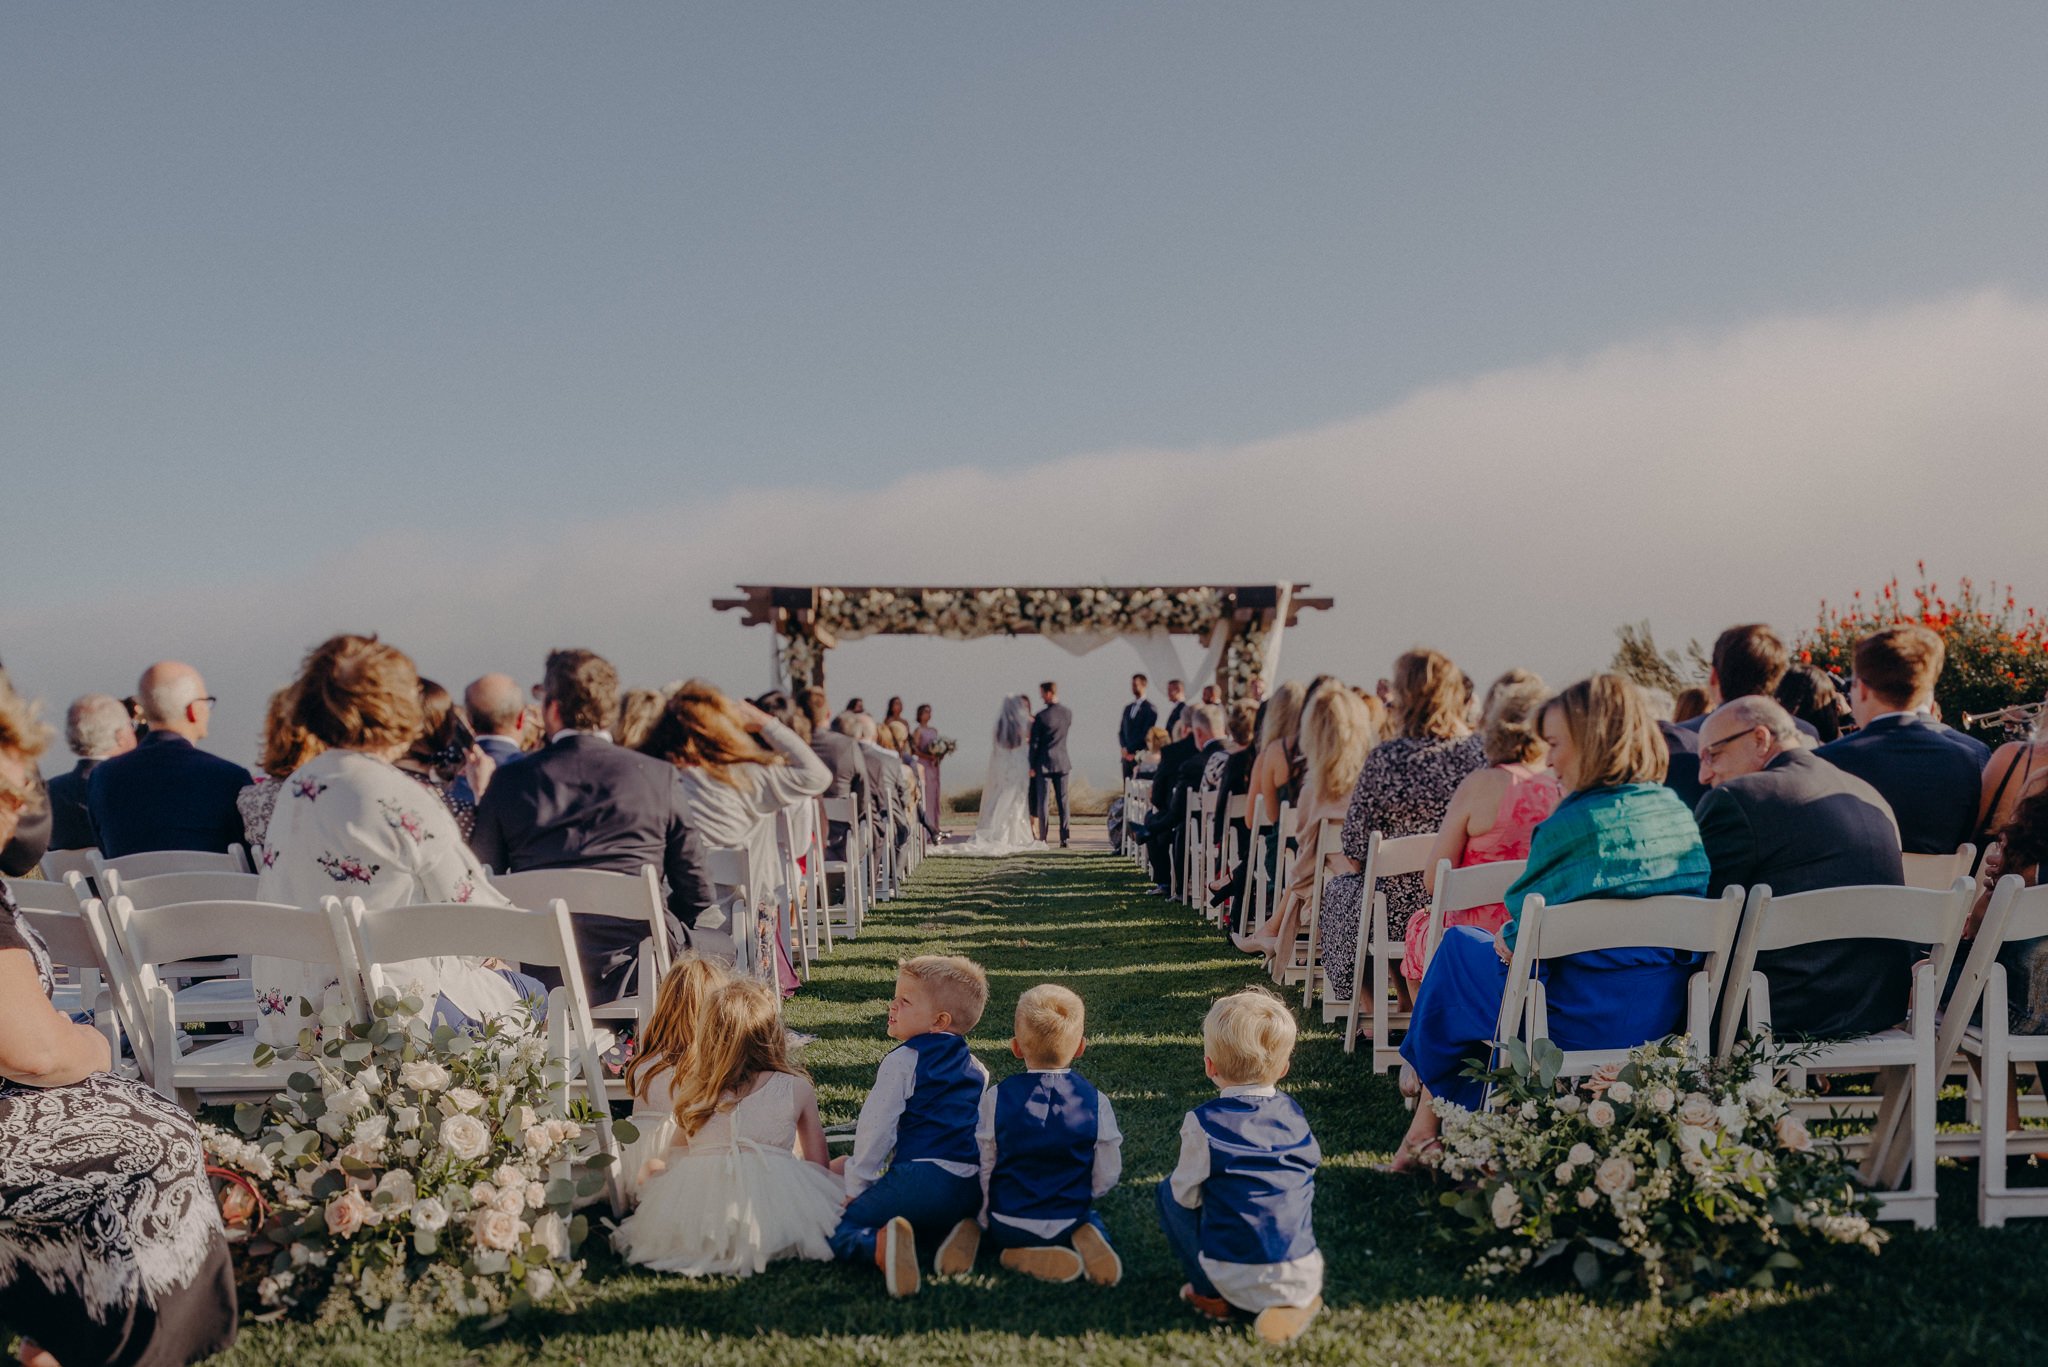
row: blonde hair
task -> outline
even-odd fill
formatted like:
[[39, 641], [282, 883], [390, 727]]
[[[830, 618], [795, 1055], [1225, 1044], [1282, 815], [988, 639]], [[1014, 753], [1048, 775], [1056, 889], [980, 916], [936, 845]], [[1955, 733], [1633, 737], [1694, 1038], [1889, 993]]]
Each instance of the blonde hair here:
[[1332, 799], [1349, 792], [1356, 783], [1367, 756], [1379, 738], [1371, 711], [1360, 697], [1348, 688], [1336, 686], [1320, 689], [1309, 702], [1301, 721], [1302, 751], [1313, 796]]
[[1294, 742], [1300, 727], [1307, 686], [1298, 680], [1287, 680], [1279, 685], [1266, 700], [1264, 718], [1258, 739], [1262, 748], [1280, 742]]
[[1401, 655], [1395, 663], [1391, 683], [1395, 698], [1392, 710], [1396, 731], [1400, 736], [1421, 739], [1453, 739], [1467, 732], [1465, 714], [1471, 692], [1464, 675], [1449, 658], [1431, 649], [1418, 648]]
[[1490, 764], [1537, 763], [1548, 751], [1540, 731], [1539, 716], [1548, 696], [1546, 687], [1540, 678], [1525, 671], [1512, 671], [1489, 688], [1487, 709], [1482, 724], [1482, 742], [1485, 758]]
[[1574, 791], [1636, 783], [1662, 783], [1666, 776], [1669, 758], [1667, 748], [1638, 686], [1620, 675], [1605, 672], [1574, 684], [1545, 703], [1537, 721], [1557, 710], [1577, 752]]
[[[37, 705], [16, 693], [6, 672], [0, 669], [0, 752], [10, 752], [20, 757], [32, 771], [36, 757], [42, 754], [52, 736], [52, 731], [37, 718]], [[32, 775], [26, 782], [19, 784], [0, 776], [0, 791], [17, 800], [19, 811], [25, 814], [36, 809], [42, 791]]]
[[372, 635], [339, 634], [316, 646], [306, 657], [292, 689], [295, 700], [293, 722], [326, 748], [376, 751], [410, 746], [426, 728], [419, 675], [410, 656]]
[[767, 1072], [806, 1076], [787, 1059], [787, 1036], [775, 988], [754, 978], [728, 977], [717, 985], [701, 1007], [695, 1039], [671, 1081], [678, 1140], [688, 1143], [715, 1114], [733, 1109], [750, 1082]]
[[295, 686], [288, 685], [275, 691], [268, 701], [263, 732], [259, 765], [267, 775], [277, 779], [284, 779], [306, 762], [324, 751], [326, 746], [306, 729], [298, 718], [298, 700]]
[[623, 691], [620, 700], [617, 719], [612, 728], [615, 743], [625, 748], [636, 749], [644, 742], [662, 715], [665, 700], [661, 692], [651, 689], [636, 688]]
[[665, 1070], [680, 1078], [686, 1068], [690, 1049], [700, 1033], [699, 1020], [706, 1001], [729, 976], [721, 963], [693, 953], [679, 956], [660, 984], [654, 1012], [635, 1053], [624, 1070], [623, 1080], [627, 1091], [640, 1101], [648, 1100], [654, 1082]]
[[1203, 1024], [1204, 1049], [1217, 1081], [1225, 1085], [1273, 1085], [1285, 1075], [1298, 1032], [1293, 1014], [1278, 996], [1263, 988], [1253, 987], [1217, 1000], [1208, 1011]]
[[921, 983], [931, 995], [935, 1007], [950, 1014], [953, 1033], [965, 1034], [979, 1022], [987, 1003], [988, 987], [984, 970], [968, 958], [958, 956], [924, 955], [901, 961], [897, 971]]
[[1043, 984], [1030, 989], [1020, 996], [1015, 1011], [1013, 1029], [1015, 1039], [1027, 1064], [1042, 1063], [1063, 1067], [1070, 1063], [1082, 1045], [1085, 1023], [1085, 1008], [1082, 999], [1070, 989], [1056, 984]]
[[737, 708], [716, 686], [700, 679], [691, 679], [676, 687], [639, 748], [683, 768], [700, 768], [713, 778], [728, 785], [737, 784], [736, 767], [743, 764], [782, 764], [782, 757], [763, 749], [741, 721]]

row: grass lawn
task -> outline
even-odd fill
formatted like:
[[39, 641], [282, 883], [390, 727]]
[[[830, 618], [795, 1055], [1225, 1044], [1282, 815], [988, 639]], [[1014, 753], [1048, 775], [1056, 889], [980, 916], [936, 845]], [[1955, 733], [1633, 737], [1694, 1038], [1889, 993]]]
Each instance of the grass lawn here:
[[2048, 1349], [2048, 1227], [2021, 1221], [1999, 1232], [1974, 1227], [1972, 1173], [1946, 1170], [1939, 1233], [1899, 1232], [1880, 1258], [1841, 1256], [1824, 1268], [1826, 1281], [1802, 1293], [1729, 1296], [1693, 1313], [1588, 1298], [1546, 1279], [1489, 1294], [1428, 1245], [1418, 1187], [1368, 1169], [1388, 1156], [1406, 1121], [1391, 1080], [1372, 1077], [1320, 1023], [1306, 1030], [1289, 1085], [1308, 1110], [1324, 1150], [1315, 1225], [1328, 1264], [1327, 1313], [1294, 1349], [1263, 1352], [1245, 1330], [1200, 1326], [1173, 1299], [1181, 1279], [1152, 1220], [1152, 1190], [1172, 1161], [1182, 1112], [1211, 1093], [1202, 1071], [1198, 1023], [1212, 998], [1257, 979], [1256, 969], [1181, 908], [1143, 895], [1132, 866], [1106, 854], [989, 861], [930, 859], [902, 898], [874, 915], [862, 937], [820, 962], [813, 985], [790, 1005], [791, 1024], [820, 1037], [802, 1056], [818, 1082], [828, 1124], [851, 1120], [887, 1046], [882, 1017], [898, 957], [933, 951], [968, 953], [989, 970], [993, 1001], [972, 1042], [998, 1078], [1017, 1067], [1006, 1047], [1015, 997], [1042, 980], [1068, 983], [1088, 1002], [1091, 1044], [1080, 1068], [1113, 1098], [1126, 1136], [1124, 1182], [1102, 1205], [1127, 1271], [1121, 1287], [1047, 1286], [986, 1269], [892, 1304], [872, 1269], [783, 1263], [756, 1279], [695, 1282], [625, 1270], [592, 1240], [592, 1278], [575, 1309], [488, 1334], [468, 1329], [386, 1335], [358, 1323], [250, 1327], [222, 1364], [422, 1363], [1015, 1364], [1219, 1363], [1277, 1359], [1313, 1363], [1657, 1362], [2037, 1362]]

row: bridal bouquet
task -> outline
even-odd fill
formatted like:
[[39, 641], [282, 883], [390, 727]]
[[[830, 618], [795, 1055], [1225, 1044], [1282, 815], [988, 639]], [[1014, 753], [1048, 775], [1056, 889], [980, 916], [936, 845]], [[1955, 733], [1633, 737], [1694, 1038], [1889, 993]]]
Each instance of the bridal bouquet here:
[[[236, 1246], [245, 1299], [261, 1316], [314, 1310], [333, 1299], [379, 1314], [386, 1329], [453, 1315], [499, 1314], [548, 1299], [580, 1280], [584, 1264], [575, 1258], [588, 1226], [573, 1204], [601, 1192], [610, 1155], [595, 1152], [595, 1115], [582, 1100], [562, 1106], [563, 1082], [530, 1018], [505, 1015], [468, 1034], [430, 1025], [419, 999], [385, 996], [366, 1025], [333, 1018], [307, 1064], [273, 1100], [235, 1107], [235, 1131], [201, 1127], [212, 1163], [242, 1177], [244, 1190], [229, 1190], [228, 1205], [253, 1206], [250, 1234]], [[629, 1143], [634, 1133], [622, 1123], [614, 1132]]]
[[1701, 1064], [1677, 1038], [1632, 1050], [1628, 1062], [1560, 1092], [1555, 1082], [1563, 1054], [1550, 1042], [1507, 1044], [1505, 1066], [1489, 1074], [1500, 1108], [1474, 1113], [1441, 1101], [1442, 1146], [1426, 1158], [1457, 1185], [1437, 1198], [1453, 1219], [1438, 1227], [1443, 1241], [1475, 1253], [1470, 1274], [1487, 1280], [1548, 1264], [1569, 1268], [1581, 1285], [1632, 1285], [1680, 1304], [1727, 1285], [1769, 1286], [1797, 1278], [1806, 1252], [1829, 1245], [1852, 1245], [1876, 1253], [1886, 1237], [1873, 1223], [1876, 1201], [1856, 1187], [1843, 1160], [1819, 1147], [1792, 1109], [1794, 1095], [1769, 1080], [1797, 1051], [1765, 1042], [1747, 1043], [1725, 1064]]
[[940, 736], [929, 745], [928, 750], [929, 757], [935, 762], [939, 762], [957, 751], [959, 747], [956, 739]]

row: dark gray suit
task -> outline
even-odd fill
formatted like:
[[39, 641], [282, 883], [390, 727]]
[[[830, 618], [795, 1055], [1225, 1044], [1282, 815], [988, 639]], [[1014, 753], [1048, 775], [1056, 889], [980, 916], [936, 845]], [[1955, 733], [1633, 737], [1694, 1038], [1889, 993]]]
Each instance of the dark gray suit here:
[[[1874, 787], [1807, 750], [1781, 753], [1762, 771], [1729, 780], [1706, 792], [1695, 812], [1710, 867], [1710, 893], [1728, 886], [1766, 884], [1779, 896], [1825, 888], [1904, 883], [1898, 828], [1888, 805]], [[1906, 1017], [1913, 949], [1900, 941], [1837, 941], [1759, 954], [1757, 966], [1768, 978], [1774, 1032], [1820, 1038], [1860, 1035], [1893, 1027]]]
[[97, 836], [88, 810], [89, 776], [102, 762], [102, 758], [81, 758], [72, 769], [49, 780], [47, 786], [51, 824], [50, 849], [71, 850], [97, 846]]
[[1065, 846], [1070, 836], [1070, 807], [1066, 779], [1071, 770], [1066, 744], [1072, 718], [1071, 710], [1056, 701], [1048, 704], [1033, 717], [1029, 741], [1029, 759], [1031, 775], [1030, 801], [1038, 836], [1041, 840], [1049, 838], [1047, 799], [1048, 791], [1057, 800], [1061, 844]]
[[[579, 868], [634, 874], [649, 863], [663, 872], [669, 884], [669, 912], [685, 926], [716, 899], [695, 833], [686, 826], [679, 771], [669, 762], [624, 748], [593, 734], [572, 733], [497, 771], [477, 809], [471, 846], [480, 861], [499, 872]], [[587, 982], [595, 1001], [610, 1001], [625, 990], [644, 932], [632, 923], [614, 917], [572, 917]], [[690, 942], [681, 925], [671, 925], [671, 940], [679, 950]]]
[[1821, 748], [1817, 754], [1839, 768], [1867, 781], [1883, 795], [1897, 818], [1906, 852], [1951, 854], [1975, 833], [1982, 772], [1990, 753], [1983, 744], [1922, 714], [1878, 717], [1868, 725]]

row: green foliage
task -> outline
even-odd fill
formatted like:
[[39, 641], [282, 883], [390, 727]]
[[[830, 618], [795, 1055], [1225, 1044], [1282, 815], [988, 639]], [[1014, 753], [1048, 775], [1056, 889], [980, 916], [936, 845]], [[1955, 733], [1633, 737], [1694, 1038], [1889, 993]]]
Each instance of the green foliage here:
[[1649, 621], [1616, 627], [1617, 648], [1609, 667], [1611, 671], [1629, 679], [1646, 688], [1660, 689], [1674, 697], [1688, 687], [1706, 684], [1709, 670], [1708, 662], [1698, 642], [1691, 640], [1683, 654], [1675, 650], [1660, 650], [1655, 641]]

